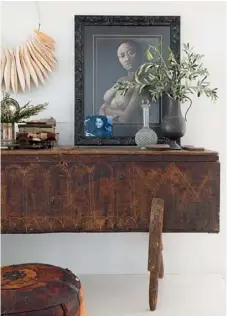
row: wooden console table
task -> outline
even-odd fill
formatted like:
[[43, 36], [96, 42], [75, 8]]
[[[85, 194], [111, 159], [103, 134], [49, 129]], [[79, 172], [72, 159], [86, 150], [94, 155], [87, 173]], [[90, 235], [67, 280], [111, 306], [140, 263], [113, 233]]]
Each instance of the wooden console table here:
[[[220, 167], [218, 153], [210, 151], [142, 151], [136, 148], [128, 147], [106, 148], [79, 147], [81, 148], [58, 148], [51, 150], [8, 150], [2, 151], [2, 205], [1, 230], [3, 234], [12, 233], [90, 232], [149, 232], [149, 226], [152, 200], [157, 198], [164, 202], [164, 216], [162, 225], [164, 232], [196, 232], [219, 233]], [[159, 231], [151, 235], [161, 238]], [[153, 272], [153, 268], [149, 259], [149, 271]], [[162, 268], [158, 267], [157, 273], [162, 275]]]

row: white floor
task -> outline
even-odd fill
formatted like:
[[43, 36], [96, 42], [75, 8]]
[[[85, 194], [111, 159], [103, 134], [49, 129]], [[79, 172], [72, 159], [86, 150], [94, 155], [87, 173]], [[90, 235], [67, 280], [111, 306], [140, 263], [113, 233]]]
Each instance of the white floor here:
[[151, 313], [148, 308], [148, 293], [149, 275], [82, 275], [80, 278], [85, 290], [85, 297], [87, 309], [87, 316], [144, 316], [148, 315], [161, 316], [225, 316], [225, 289], [226, 285], [224, 279], [219, 275], [190, 276], [174, 275], [165, 275], [164, 279], [159, 281], [159, 293], [157, 310]]

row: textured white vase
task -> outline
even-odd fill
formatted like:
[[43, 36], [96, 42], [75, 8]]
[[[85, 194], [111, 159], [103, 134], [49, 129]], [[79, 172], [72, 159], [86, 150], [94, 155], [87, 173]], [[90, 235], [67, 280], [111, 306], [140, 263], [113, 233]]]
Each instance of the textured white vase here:
[[149, 101], [143, 101], [141, 105], [141, 106], [143, 109], [143, 127], [136, 133], [135, 138], [135, 143], [140, 147], [146, 147], [147, 145], [156, 144], [158, 140], [158, 139], [157, 135], [154, 130], [152, 130], [149, 126], [149, 109], [150, 105]]

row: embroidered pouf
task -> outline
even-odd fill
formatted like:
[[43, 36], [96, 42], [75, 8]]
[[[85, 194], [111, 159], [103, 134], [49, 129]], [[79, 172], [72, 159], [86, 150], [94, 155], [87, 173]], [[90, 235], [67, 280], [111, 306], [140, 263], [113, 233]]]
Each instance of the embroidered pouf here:
[[1, 267], [1, 316], [13, 316], [17, 315], [24, 316], [86, 316], [83, 289], [80, 281], [70, 270], [51, 265], [34, 263], [30, 264], [24, 264]]

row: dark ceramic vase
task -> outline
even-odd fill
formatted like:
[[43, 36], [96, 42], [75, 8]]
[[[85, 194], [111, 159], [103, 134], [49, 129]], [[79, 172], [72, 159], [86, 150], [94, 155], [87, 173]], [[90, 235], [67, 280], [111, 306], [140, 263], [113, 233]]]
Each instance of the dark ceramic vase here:
[[177, 150], [181, 150], [181, 146], [176, 142], [185, 134], [186, 130], [186, 123], [184, 117], [182, 116], [181, 109], [181, 105], [179, 101], [174, 100], [170, 98], [168, 98], [168, 103], [166, 108], [166, 112], [161, 124], [161, 128], [162, 136], [163, 136], [169, 139], [170, 141], [169, 145], [171, 149]]

